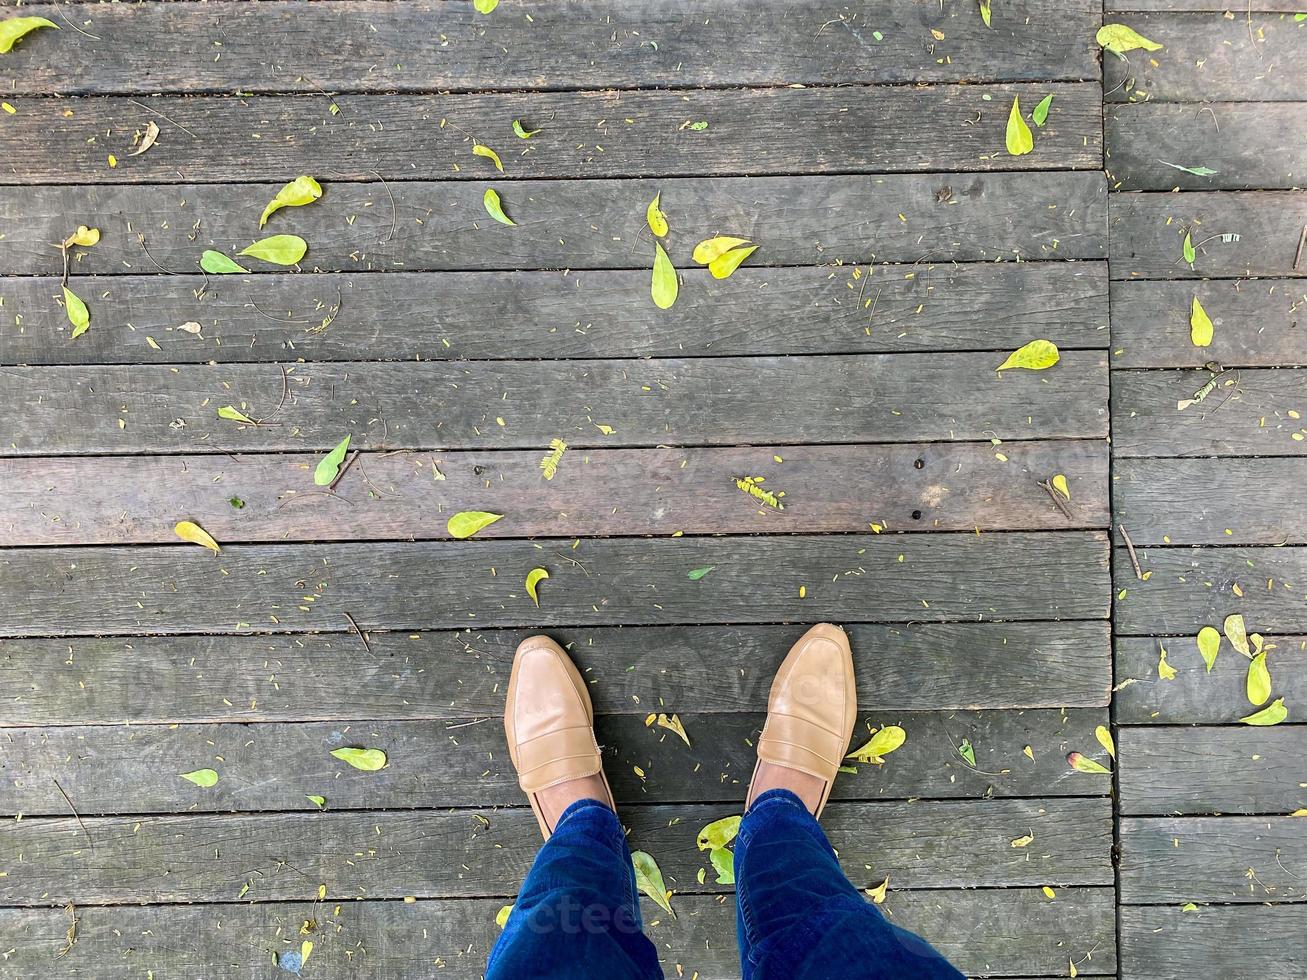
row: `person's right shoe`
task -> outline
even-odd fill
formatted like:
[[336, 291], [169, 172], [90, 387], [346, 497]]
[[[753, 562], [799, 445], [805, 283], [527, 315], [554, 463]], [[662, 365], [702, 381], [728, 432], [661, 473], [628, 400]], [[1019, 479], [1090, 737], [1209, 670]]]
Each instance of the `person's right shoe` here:
[[[758, 775], [764, 764], [798, 771], [823, 782], [816, 794], [815, 816], [819, 816], [826, 803], [849, 744], [857, 716], [857, 704], [853, 662], [847, 634], [833, 624], [819, 624], [808, 630], [794, 645], [777, 671], [770, 693], [767, 718], [758, 745], [758, 764], [748, 798], [750, 806], [758, 792]], [[777, 786], [774, 769], [768, 784]], [[802, 781], [811, 786], [811, 779]]]

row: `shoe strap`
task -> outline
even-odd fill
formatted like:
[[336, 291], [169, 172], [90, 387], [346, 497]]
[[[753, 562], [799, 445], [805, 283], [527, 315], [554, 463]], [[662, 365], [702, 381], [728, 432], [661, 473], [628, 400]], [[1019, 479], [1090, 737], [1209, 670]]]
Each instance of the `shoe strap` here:
[[842, 763], [847, 739], [821, 725], [801, 717], [773, 712], [768, 717], [758, 744], [758, 756], [762, 761], [801, 771], [830, 782]]
[[596, 775], [602, 770], [602, 757], [591, 727], [559, 728], [517, 745], [519, 784], [523, 791], [530, 794], [569, 780]]

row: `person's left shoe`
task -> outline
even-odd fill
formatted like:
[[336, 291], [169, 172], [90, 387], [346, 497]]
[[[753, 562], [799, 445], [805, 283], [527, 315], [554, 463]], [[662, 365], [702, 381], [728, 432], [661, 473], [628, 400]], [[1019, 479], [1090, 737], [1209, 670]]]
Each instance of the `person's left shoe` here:
[[511, 759], [545, 838], [549, 838], [559, 818], [570, 803], [592, 798], [615, 810], [612, 793], [602, 769], [602, 755], [593, 731], [593, 708], [584, 679], [564, 650], [549, 637], [540, 635], [527, 638], [518, 646], [508, 685], [505, 713], [505, 730]]

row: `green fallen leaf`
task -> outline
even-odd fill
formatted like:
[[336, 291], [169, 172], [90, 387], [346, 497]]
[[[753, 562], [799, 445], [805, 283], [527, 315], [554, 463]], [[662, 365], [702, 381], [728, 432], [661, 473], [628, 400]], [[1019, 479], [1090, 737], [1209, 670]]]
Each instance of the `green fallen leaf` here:
[[1218, 656], [1220, 643], [1220, 634], [1214, 627], [1204, 626], [1196, 636], [1196, 643], [1199, 651], [1202, 656], [1207, 668], [1207, 672], [1210, 673]]
[[901, 726], [891, 725], [880, 729], [862, 746], [847, 755], [846, 759], [868, 764], [882, 765], [884, 756], [896, 750], [906, 742], [906, 732]]
[[1015, 156], [1027, 154], [1033, 150], [1034, 144], [1032, 132], [1022, 116], [1019, 104], [1019, 96], [1015, 96], [1009, 115], [1006, 131], [1006, 147], [1009, 154]]
[[718, 236], [700, 242], [695, 248], [692, 257], [695, 262], [705, 265], [709, 265], [716, 259], [733, 249], [750, 244], [749, 240], [732, 236]]
[[705, 120], [693, 122], [689, 127], [690, 130], [698, 132], [704, 131], [709, 128], [709, 123]]
[[285, 266], [295, 265], [303, 258], [307, 250], [307, 242], [299, 236], [282, 234], [271, 236], [253, 243], [237, 254], [256, 258], [274, 264]]
[[325, 808], [326, 801], [325, 797], [317, 795], [307, 795], [306, 798], [320, 808]]
[[458, 512], [449, 518], [447, 524], [447, 530], [452, 537], [461, 540], [469, 538], [480, 530], [501, 519], [503, 515], [477, 511]]
[[668, 309], [675, 303], [679, 289], [677, 273], [661, 243], [655, 242], [655, 256], [652, 273], [651, 288], [651, 296], [655, 305], [661, 309]]
[[1272, 682], [1266, 662], [1267, 653], [1261, 653], [1253, 657], [1249, 665], [1246, 682], [1246, 691], [1249, 702], [1255, 706], [1264, 704], [1269, 698], [1272, 690]]
[[1161, 49], [1163, 45], [1154, 42], [1142, 36], [1131, 28], [1122, 23], [1104, 24], [1096, 33], [1096, 41], [1102, 47], [1124, 58], [1124, 53], [1136, 49], [1142, 49], [1153, 51]]
[[237, 496], [233, 496], [228, 500], [229, 505], [235, 509], [242, 509], [246, 506], [246, 502], [241, 498]]
[[489, 159], [500, 172], [504, 173], [504, 168], [501, 160], [497, 153], [492, 149], [484, 144], [476, 143], [472, 149], [473, 154]]
[[646, 212], [646, 218], [648, 226], [655, 237], [664, 237], [668, 234], [669, 228], [665, 213], [660, 208], [661, 192], [658, 192], [648, 206]]
[[526, 130], [520, 120], [514, 119], [512, 125], [513, 131], [520, 139], [529, 139], [541, 132], [541, 129]]
[[957, 748], [958, 753], [971, 768], [976, 768], [976, 761], [974, 747], [967, 738], [964, 738]]
[[0, 21], [0, 53], [6, 53], [10, 51], [15, 43], [27, 34], [39, 28], [47, 27], [59, 30], [58, 25], [43, 17], [16, 17]]
[[352, 437], [348, 434], [335, 448], [318, 462], [314, 472], [314, 483], [318, 486], [329, 486], [337, 477], [341, 465], [347, 452]]
[[499, 5], [499, 0], [473, 0], [473, 5], [477, 12], [487, 15], [491, 13]]
[[718, 279], [726, 279], [751, 255], [760, 247], [756, 245], [751, 245], [730, 250], [714, 259], [707, 265], [713, 278]]
[[222, 419], [234, 421], [245, 424], [253, 425], [256, 424], [254, 420], [231, 405], [227, 405], [217, 409], [217, 416]]
[[187, 780], [203, 788], [209, 788], [215, 785], [219, 780], [219, 775], [215, 770], [206, 768], [197, 770], [187, 773], [180, 774], [182, 778]]
[[533, 601], [538, 609], [540, 605], [537, 589], [540, 582], [549, 578], [548, 570], [538, 567], [529, 571], [525, 579], [525, 588], [530, 597]]
[[262, 213], [259, 224], [262, 229], [272, 214], [285, 207], [296, 207], [308, 205], [321, 198], [323, 191], [317, 180], [307, 175], [302, 175], [281, 188], [267, 205]]
[[735, 884], [734, 863], [734, 856], [733, 851], [723, 848], [712, 850], [709, 855], [710, 860], [717, 873], [716, 884]]
[[991, 18], [992, 20], [991, 0], [979, 0], [979, 12], [982, 20], [986, 27], [992, 28]]
[[1044, 97], [1032, 110], [1031, 117], [1038, 127], [1042, 128], [1045, 125], [1054, 95], [1050, 94]]
[[1217, 175], [1219, 172], [1203, 166], [1197, 167], [1191, 167], [1183, 166], [1159, 160], [1158, 162], [1164, 165], [1195, 176], [1204, 177]]
[[1043, 370], [1051, 367], [1058, 363], [1060, 356], [1057, 346], [1047, 339], [1037, 339], [1026, 344], [1009, 355], [1002, 364], [994, 370], [1001, 371], [1010, 369]]
[[670, 903], [670, 894], [667, 890], [661, 872], [655, 859], [645, 851], [634, 851], [632, 855], [632, 861], [635, 871], [637, 887], [660, 907], [675, 918], [675, 914]]
[[707, 566], [694, 569], [687, 573], [687, 577], [692, 581], [699, 581], [713, 570], [716, 566]]
[[1196, 260], [1196, 251], [1192, 241], [1191, 234], [1186, 232], [1182, 245], [1182, 253], [1185, 262], [1189, 264], [1192, 269]]
[[354, 768], [363, 771], [372, 772], [382, 770], [387, 764], [387, 757], [385, 752], [379, 749], [367, 748], [346, 747], [333, 750], [330, 753], [333, 757], [345, 762]]
[[737, 836], [742, 820], [742, 815], [734, 815], [711, 822], [700, 830], [697, 837], [697, 846], [700, 851], [709, 851], [727, 847]]
[[487, 188], [483, 196], [483, 205], [488, 214], [496, 221], [514, 227], [517, 223], [505, 214], [499, 194], [492, 188]]
[[1078, 752], [1073, 751], [1067, 755], [1067, 761], [1071, 768], [1081, 772], [1096, 774], [1110, 774], [1110, 770], [1096, 761], [1089, 758]]
[[84, 302], [65, 285], [62, 290], [67, 318], [72, 326], [71, 339], [75, 339], [89, 329], [90, 323], [90, 315], [89, 310]]
[[1210, 345], [1214, 336], [1214, 325], [1196, 295], [1191, 301], [1191, 313], [1190, 320], [1192, 344], [1197, 347], [1206, 347]]
[[250, 271], [240, 266], [224, 253], [213, 250], [204, 250], [199, 263], [204, 272], [215, 275], [220, 275], [249, 272]]
[[1279, 698], [1270, 705], [1258, 712], [1240, 719], [1242, 723], [1255, 726], [1272, 726], [1283, 722], [1288, 716], [1288, 711], [1284, 704], [1284, 698]]

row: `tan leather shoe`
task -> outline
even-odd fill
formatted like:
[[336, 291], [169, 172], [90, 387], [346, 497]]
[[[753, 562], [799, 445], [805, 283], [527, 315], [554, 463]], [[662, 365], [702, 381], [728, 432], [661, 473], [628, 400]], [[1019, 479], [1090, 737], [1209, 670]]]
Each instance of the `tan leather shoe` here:
[[[759, 764], [768, 763], [805, 773], [824, 782], [815, 812], [819, 816], [829, 797], [836, 775], [848, 748], [857, 714], [854, 668], [848, 637], [840, 627], [830, 624], [818, 624], [807, 631], [794, 645], [777, 671], [770, 693], [767, 718], [758, 745]], [[749, 804], [756, 794], [751, 786]]]
[[553, 830], [546, 819], [537, 794], [546, 789], [574, 779], [599, 775], [608, 798], [600, 800], [615, 809], [611, 791], [603, 774], [601, 752], [593, 733], [593, 707], [583, 677], [563, 649], [546, 635], [528, 637], [518, 646], [508, 685], [505, 713], [505, 728], [510, 757], [546, 840]]

